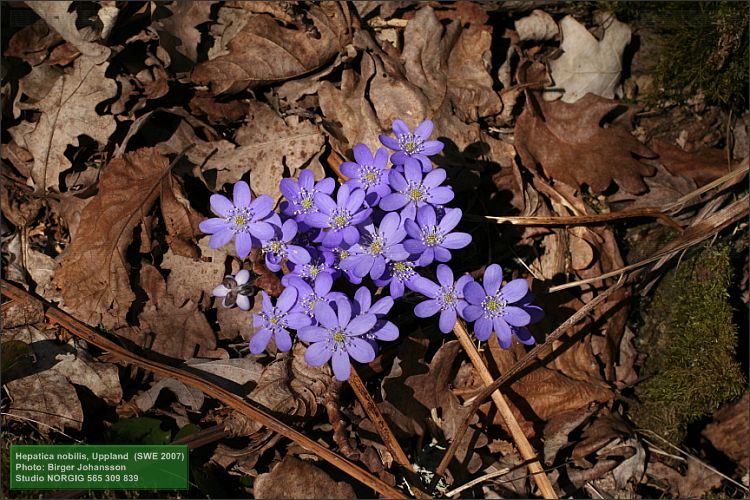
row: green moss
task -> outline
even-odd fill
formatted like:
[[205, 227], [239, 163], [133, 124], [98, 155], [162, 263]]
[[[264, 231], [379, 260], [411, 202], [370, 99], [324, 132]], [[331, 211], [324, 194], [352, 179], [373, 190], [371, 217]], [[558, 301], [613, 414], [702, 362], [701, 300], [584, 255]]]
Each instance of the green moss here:
[[728, 302], [727, 290], [732, 274], [728, 245], [717, 248], [705, 248], [687, 260], [683, 260], [677, 268], [669, 271], [655, 291], [654, 300], [644, 313], [646, 321], [637, 338], [636, 344], [639, 350], [648, 356], [640, 374], [642, 381], [634, 388], [638, 402], [631, 410], [631, 417], [640, 426], [654, 431], [675, 443], [682, 441], [687, 425], [713, 412], [723, 403], [741, 395], [745, 387], [745, 381], [735, 355], [737, 343], [737, 329], [732, 320], [732, 309]]
[[659, 56], [653, 68], [655, 79], [654, 94], [645, 97], [647, 101], [661, 102], [666, 98], [684, 100], [702, 92], [708, 103], [741, 110], [747, 105], [748, 77], [748, 22], [750, 15], [749, 3], [740, 1], [682, 2], [606, 2], [602, 7], [637, 27], [645, 27], [655, 32], [663, 42], [659, 49]]

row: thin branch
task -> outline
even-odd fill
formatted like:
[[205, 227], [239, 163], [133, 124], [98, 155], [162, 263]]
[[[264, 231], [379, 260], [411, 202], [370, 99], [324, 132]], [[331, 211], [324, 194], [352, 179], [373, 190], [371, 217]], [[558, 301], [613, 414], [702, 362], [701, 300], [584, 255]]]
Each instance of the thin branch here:
[[683, 228], [678, 224], [668, 215], [658, 208], [647, 207], [608, 213], [591, 215], [569, 216], [552, 216], [548, 217], [538, 216], [484, 216], [485, 219], [493, 220], [498, 224], [509, 223], [514, 225], [533, 226], [566, 226], [596, 224], [601, 224], [617, 220], [646, 217], [651, 217], [656, 218], [682, 233]]
[[504, 468], [497, 471], [491, 472], [476, 478], [461, 486], [447, 492], [444, 496], [452, 497], [460, 493], [465, 490], [485, 481], [504, 475], [512, 470], [509, 468]]
[[[498, 390], [494, 389], [491, 394], [492, 399], [505, 422], [515, 443], [522, 457], [527, 463], [528, 468], [542, 495], [546, 499], [556, 499], [557, 496], [538, 459], [536, 453], [523, 432], [504, 397]], [[454, 326], [454, 330], [461, 345], [485, 384], [490, 385], [493, 379], [472, 341], [462, 321], [459, 319]], [[461, 441], [454, 437], [452, 445]]]
[[[270, 415], [250, 401], [210, 382], [195, 374], [148, 359], [133, 353], [64, 312], [48, 304], [46, 317], [66, 328], [73, 334], [102, 349], [119, 359], [159, 375], [174, 378], [205, 393], [273, 431], [293, 441], [321, 458], [350, 476], [358, 480], [387, 498], [407, 498], [403, 493], [317, 442]], [[21, 300], [28, 298], [30, 294], [3, 279], [0, 283], [3, 294], [10, 298]]]

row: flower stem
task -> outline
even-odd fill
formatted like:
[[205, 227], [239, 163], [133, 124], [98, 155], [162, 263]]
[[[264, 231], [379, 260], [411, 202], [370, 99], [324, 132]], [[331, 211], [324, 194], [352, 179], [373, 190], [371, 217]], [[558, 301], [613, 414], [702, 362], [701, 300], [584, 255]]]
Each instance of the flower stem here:
[[373, 399], [370, 395], [354, 367], [352, 367], [349, 382], [355, 394], [362, 405], [366, 413], [376, 428], [384, 443], [396, 461], [403, 467], [410, 471], [414, 470], [412, 465], [384, 418]]
[[[495, 390], [491, 396], [500, 414], [504, 420], [517, 447], [523, 459], [528, 462], [528, 468], [542, 495], [546, 499], [556, 499], [557, 496], [538, 459], [535, 451], [527, 439], [505, 399], [499, 390]], [[473, 343], [462, 321], [458, 320], [454, 327], [454, 332], [479, 375], [485, 385], [491, 384], [494, 380]]]

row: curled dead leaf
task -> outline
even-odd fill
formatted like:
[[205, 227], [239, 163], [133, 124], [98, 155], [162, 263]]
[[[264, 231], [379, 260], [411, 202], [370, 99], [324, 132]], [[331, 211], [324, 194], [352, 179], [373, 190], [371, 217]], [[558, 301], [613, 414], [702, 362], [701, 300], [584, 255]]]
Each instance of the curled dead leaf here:
[[254, 497], [259, 499], [268, 498], [290, 499], [299, 498], [307, 499], [326, 498], [337, 499], [356, 498], [356, 494], [351, 486], [343, 481], [337, 482], [319, 468], [307, 462], [302, 461], [288, 454], [281, 462], [274, 467], [270, 473], [260, 474], [255, 481], [253, 491]]

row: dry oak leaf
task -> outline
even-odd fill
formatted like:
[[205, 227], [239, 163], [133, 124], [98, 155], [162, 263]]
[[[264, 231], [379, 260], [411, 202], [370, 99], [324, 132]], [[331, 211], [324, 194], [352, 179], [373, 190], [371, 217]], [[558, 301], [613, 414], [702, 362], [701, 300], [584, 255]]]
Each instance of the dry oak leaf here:
[[35, 157], [29, 181], [39, 195], [51, 190], [58, 191], [60, 173], [72, 166], [71, 162], [64, 154], [69, 144], [77, 147], [80, 135], [86, 135], [100, 143], [105, 143], [117, 127], [113, 116], [99, 115], [95, 108], [97, 104], [116, 95], [118, 85], [112, 80], [105, 77], [108, 64], [97, 64], [94, 59], [82, 56], [75, 60], [72, 68], [59, 78], [45, 98], [32, 106], [41, 112], [39, 120], [30, 127], [25, 122], [9, 130], [17, 144], [27, 149]]
[[681, 148], [661, 138], [655, 138], [652, 142], [651, 146], [654, 151], [659, 154], [659, 160], [670, 173], [676, 176], [683, 175], [693, 180], [699, 187], [709, 183], [729, 173], [733, 168], [737, 168], [737, 163], [730, 166], [725, 149], [706, 148], [693, 152], [686, 152]]
[[[562, 102], [574, 103], [588, 93], [607, 98], [613, 98], [619, 86], [622, 68], [623, 53], [626, 45], [631, 41], [630, 27], [611, 16], [607, 19], [604, 34], [600, 42], [586, 28], [571, 16], [566, 16], [560, 23], [562, 38], [561, 48], [564, 52], [560, 57], [549, 62], [551, 75], [555, 83], [554, 88], [563, 88]], [[546, 92], [543, 97], [550, 100], [558, 98], [557, 92]]]
[[69, 1], [61, 2], [37, 1], [27, 1], [26, 4], [52, 28], [58, 32], [65, 40], [75, 46], [81, 54], [90, 58], [97, 64], [106, 60], [111, 52], [109, 48], [90, 40], [99, 37], [90, 29], [86, 32], [79, 31], [75, 24], [78, 18], [77, 12], [73, 11], [69, 12], [69, 9], [74, 2]]
[[561, 101], [549, 102], [537, 100], [542, 115], [537, 115], [528, 101], [516, 124], [514, 143], [524, 165], [528, 168], [540, 163], [548, 176], [576, 188], [586, 184], [595, 192], [604, 192], [614, 180], [625, 191], [636, 194], [644, 192], [647, 188], [641, 177], [655, 174], [654, 168], [637, 160], [633, 155], [653, 159], [654, 153], [643, 145], [618, 121], [605, 128], [601, 123], [606, 116], [620, 106], [619, 102], [588, 94], [572, 105]]
[[173, 174], [163, 178], [161, 187], [160, 206], [167, 232], [167, 242], [172, 250], [178, 255], [195, 259], [199, 258], [199, 253], [196, 243], [197, 237], [202, 234], [197, 226], [203, 218], [192, 209], [186, 195], [180, 178]]
[[3, 54], [6, 57], [16, 57], [26, 62], [32, 66], [38, 65], [46, 58], [51, 47], [58, 44], [63, 41], [62, 37], [54, 30], [49, 27], [44, 21], [40, 19], [30, 25], [25, 27], [13, 35], [9, 41], [6, 49]]
[[321, 469], [307, 462], [299, 460], [291, 455], [288, 455], [268, 473], [260, 474], [255, 481], [253, 489], [253, 497], [259, 499], [269, 498], [286, 499], [312, 499], [323, 498], [338, 499], [357, 498], [352, 486], [342, 481], [337, 482]]
[[748, 410], [748, 404], [749, 396], [746, 390], [744, 394], [738, 401], [723, 407], [715, 413], [713, 421], [707, 425], [702, 434], [709, 439], [715, 448], [721, 451], [738, 463], [747, 472], [749, 463], [747, 444], [750, 436], [750, 417]]
[[184, 360], [195, 357], [210, 358], [228, 358], [228, 352], [216, 346], [216, 337], [206, 317], [195, 302], [175, 297], [168, 293], [166, 282], [157, 269], [149, 264], [143, 262], [140, 275], [140, 285], [150, 298], [138, 318], [140, 324], [140, 328], [124, 328], [117, 332], [136, 342], [139, 346], [146, 347], [157, 353], [177, 359]]
[[201, 33], [196, 26], [210, 21], [210, 11], [215, 1], [202, 1], [200, 2], [175, 2], [168, 7], [172, 12], [171, 16], [161, 19], [157, 23], [157, 31], [163, 31], [172, 36], [166, 37], [162, 35], [160, 39], [161, 45], [170, 53], [173, 63], [177, 52], [194, 63], [198, 60], [197, 47], [201, 38]]
[[346, 45], [350, 39], [348, 7], [337, 2], [325, 2], [318, 5], [308, 4], [306, 15], [311, 18], [318, 36], [306, 31], [290, 29], [281, 26], [270, 16], [263, 14], [253, 16], [227, 45], [228, 54], [221, 55], [198, 65], [191, 74], [191, 80], [198, 85], [210, 85], [210, 94], [232, 93], [294, 78], [319, 68], [335, 57]]
[[79, 319], [91, 325], [103, 324], [106, 328], [113, 329], [125, 325], [125, 317], [135, 297], [129, 282], [129, 265], [126, 258], [126, 251], [132, 239], [133, 229], [148, 212], [158, 197], [162, 179], [169, 171], [169, 161], [153, 148], [144, 148], [112, 160], [106, 167], [99, 184], [99, 193], [83, 208], [78, 228], [67, 251], [63, 256], [60, 269], [54, 279], [55, 285], [62, 290], [64, 309]]

